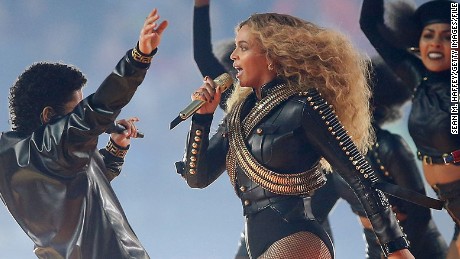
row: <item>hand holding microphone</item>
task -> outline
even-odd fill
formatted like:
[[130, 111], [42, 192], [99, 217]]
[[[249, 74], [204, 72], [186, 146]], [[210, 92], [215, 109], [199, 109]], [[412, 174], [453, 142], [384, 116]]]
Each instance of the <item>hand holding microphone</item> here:
[[135, 117], [131, 117], [133, 118], [119, 120], [113, 123], [108, 129], [104, 132], [110, 134], [112, 139], [117, 145], [124, 147], [129, 146], [131, 138], [143, 138], [144, 134], [138, 131], [134, 123], [139, 121], [139, 118]]
[[203, 113], [213, 113], [217, 107], [219, 101], [214, 99], [216, 92], [220, 94], [226, 90], [232, 85], [233, 81], [232, 77], [227, 73], [225, 73], [212, 80], [208, 77], [205, 77], [203, 85], [196, 91], [192, 95], [192, 101], [186, 108], [182, 110], [179, 114], [170, 124], [170, 130], [176, 126], [181, 122], [185, 120], [189, 117], [195, 113], [207, 103], [210, 103], [203, 108], [205, 109]]

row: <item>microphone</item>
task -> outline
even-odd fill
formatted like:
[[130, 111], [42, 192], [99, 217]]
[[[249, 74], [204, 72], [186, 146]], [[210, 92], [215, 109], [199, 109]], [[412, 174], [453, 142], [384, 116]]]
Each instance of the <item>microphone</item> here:
[[[109, 134], [113, 133], [117, 133], [119, 134], [123, 133], [126, 129], [123, 125], [118, 124], [114, 122], [105, 132], [105, 133]], [[137, 132], [136, 136], [133, 137], [135, 138], [144, 138], [144, 134], [138, 131]]]
[[[205, 101], [199, 100], [193, 100], [187, 107], [182, 110], [179, 114], [170, 124], [170, 129], [172, 129], [180, 123], [188, 118], [204, 105]], [[226, 91], [233, 83], [233, 79], [228, 73], [224, 73], [217, 77], [213, 80], [216, 85], [221, 91], [222, 92]]]

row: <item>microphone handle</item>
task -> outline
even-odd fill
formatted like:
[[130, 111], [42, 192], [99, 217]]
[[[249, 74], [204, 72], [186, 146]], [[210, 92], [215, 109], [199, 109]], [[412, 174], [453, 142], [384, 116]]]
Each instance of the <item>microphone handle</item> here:
[[[113, 124], [113, 125], [108, 128], [105, 132], [105, 133], [109, 134], [113, 133], [117, 133], [119, 134], [123, 133], [126, 129], [124, 126], [116, 123]], [[137, 131], [135, 138], [144, 138], [144, 134], [141, 132]]]
[[[180, 112], [178, 117], [174, 120], [176, 120], [180, 118], [182, 121], [187, 119], [188, 118], [204, 105], [205, 101], [199, 100], [193, 100], [187, 107]], [[233, 81], [232, 77], [227, 73], [224, 73], [217, 77], [213, 80], [216, 85], [216, 87], [220, 89], [222, 93], [223, 92], [224, 92], [232, 85]], [[171, 127], [173, 127], [179, 123], [180, 122], [176, 122], [174, 126]]]
[[[184, 109], [179, 113], [179, 117], [183, 120], [185, 120], [188, 118], [204, 105], [205, 101], [199, 100], [194, 100]], [[232, 85], [233, 81], [232, 77], [227, 73], [224, 73], [217, 77], [213, 80], [216, 85], [221, 91], [222, 92], [224, 92]]]
[[193, 100], [186, 108], [179, 113], [179, 115], [181, 118], [181, 119], [185, 120], [188, 118], [204, 105], [205, 101], [199, 100]]

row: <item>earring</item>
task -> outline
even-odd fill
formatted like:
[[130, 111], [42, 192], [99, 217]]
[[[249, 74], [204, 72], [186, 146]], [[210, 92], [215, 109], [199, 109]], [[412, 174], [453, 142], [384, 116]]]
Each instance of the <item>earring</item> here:
[[268, 66], [268, 70], [271, 71], [274, 69], [273, 66], [273, 65], [271, 62]]

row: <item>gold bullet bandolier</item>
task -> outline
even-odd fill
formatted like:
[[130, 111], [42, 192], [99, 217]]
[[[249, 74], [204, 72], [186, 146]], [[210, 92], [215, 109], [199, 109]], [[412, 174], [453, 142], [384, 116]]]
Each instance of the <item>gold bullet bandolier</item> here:
[[228, 121], [229, 143], [230, 147], [227, 156], [226, 164], [228, 173], [233, 186], [235, 187], [236, 183], [236, 177], [237, 165], [241, 167], [244, 172], [250, 180], [258, 184], [263, 188], [273, 193], [285, 195], [303, 195], [308, 194], [325, 184], [325, 176], [318, 170], [318, 166], [314, 166], [312, 169], [299, 173], [283, 174], [277, 173], [263, 166], [255, 159], [246, 146], [245, 141], [249, 134], [260, 121], [275, 107], [293, 95], [306, 95], [299, 88], [289, 87], [283, 84], [274, 87], [267, 96], [257, 102], [243, 121], [241, 123], [241, 112], [244, 102], [239, 103], [231, 112], [228, 117]]

